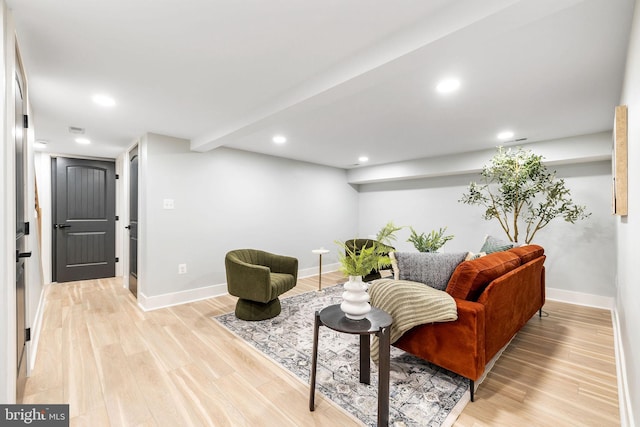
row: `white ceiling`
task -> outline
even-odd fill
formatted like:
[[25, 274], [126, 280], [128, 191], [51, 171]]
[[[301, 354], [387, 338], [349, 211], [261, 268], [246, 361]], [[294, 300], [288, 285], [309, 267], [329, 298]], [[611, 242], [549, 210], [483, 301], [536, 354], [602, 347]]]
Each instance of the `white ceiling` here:
[[[189, 139], [193, 150], [202, 151], [224, 146], [345, 168], [352, 168], [361, 154], [370, 157], [369, 165], [489, 148], [500, 144], [495, 135], [506, 128], [530, 142], [611, 130], [614, 108], [620, 97], [633, 0], [348, 0], [108, 0], [9, 0], [27, 73], [37, 139], [48, 140], [46, 151], [89, 156], [115, 157], [143, 133], [152, 132]], [[439, 78], [456, 75], [463, 84], [458, 92], [444, 96], [434, 91]], [[83, 127], [93, 144], [80, 147], [68, 131], [69, 126]], [[105, 109], [91, 102], [94, 93], [107, 93], [116, 99], [117, 106]], [[275, 145], [270, 139], [277, 133], [287, 136], [287, 144]]]

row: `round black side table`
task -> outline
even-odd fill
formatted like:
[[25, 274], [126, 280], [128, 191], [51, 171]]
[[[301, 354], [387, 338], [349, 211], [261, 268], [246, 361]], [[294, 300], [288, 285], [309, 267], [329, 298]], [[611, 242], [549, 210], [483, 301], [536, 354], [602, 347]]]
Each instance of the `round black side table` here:
[[331, 305], [315, 313], [314, 334], [309, 407], [312, 412], [315, 408], [315, 393], [317, 362], [319, 327], [323, 325], [333, 330], [344, 333], [360, 335], [360, 383], [370, 384], [370, 342], [369, 335], [376, 335], [379, 339], [378, 417], [378, 426], [387, 426], [389, 415], [389, 381], [390, 359], [390, 327], [392, 323], [392, 319], [390, 315], [382, 310], [373, 307], [363, 320], [354, 320], [347, 318], [338, 305]]

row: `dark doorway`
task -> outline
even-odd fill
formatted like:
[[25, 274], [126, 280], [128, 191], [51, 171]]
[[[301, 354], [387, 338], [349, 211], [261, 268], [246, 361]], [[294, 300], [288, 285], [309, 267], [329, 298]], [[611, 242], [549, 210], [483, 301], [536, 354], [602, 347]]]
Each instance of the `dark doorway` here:
[[53, 280], [57, 282], [84, 280], [115, 276], [115, 162], [58, 157], [53, 159], [52, 171], [53, 177], [53, 210], [54, 214], [53, 235]]
[[138, 228], [138, 165], [139, 163], [138, 148], [136, 147], [129, 152], [129, 224], [127, 227], [129, 230], [129, 289], [137, 298], [137, 272]]
[[16, 232], [16, 324], [17, 350], [17, 366], [16, 399], [18, 403], [22, 401], [27, 372], [26, 337], [26, 259], [32, 254], [26, 251], [26, 242], [28, 231], [28, 225], [25, 220], [25, 213], [26, 191], [25, 184], [27, 180], [25, 163], [27, 118], [24, 113], [24, 80], [21, 67], [17, 65], [16, 72], [14, 142], [15, 146], [15, 210]]

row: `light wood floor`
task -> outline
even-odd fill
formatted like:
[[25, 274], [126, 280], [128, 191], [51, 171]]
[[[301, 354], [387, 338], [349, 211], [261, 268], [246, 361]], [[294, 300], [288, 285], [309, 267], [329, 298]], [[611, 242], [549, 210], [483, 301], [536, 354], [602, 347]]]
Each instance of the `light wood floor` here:
[[[138, 308], [133, 297], [117, 278], [51, 285], [47, 296], [43, 325], [35, 368], [27, 382], [24, 403], [70, 403], [71, 425], [102, 426], [354, 426], [359, 424], [318, 393], [315, 412], [308, 411], [308, 386], [227, 331], [209, 317], [234, 310], [235, 298], [224, 296], [145, 313]], [[476, 402], [467, 405], [455, 425], [464, 427], [479, 426], [562, 426], [566, 425], [619, 426], [616, 376], [611, 318], [609, 311], [549, 302], [544, 307], [549, 317], [534, 317], [515, 338], [476, 392]], [[317, 276], [300, 280], [289, 295], [317, 289]], [[323, 286], [343, 281], [338, 273], [323, 274]]]

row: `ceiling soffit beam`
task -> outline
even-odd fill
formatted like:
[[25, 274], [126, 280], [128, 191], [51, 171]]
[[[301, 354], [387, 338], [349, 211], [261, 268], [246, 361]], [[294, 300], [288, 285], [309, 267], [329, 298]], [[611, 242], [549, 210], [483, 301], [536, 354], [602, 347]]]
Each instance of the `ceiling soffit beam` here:
[[428, 18], [388, 39], [374, 48], [366, 50], [337, 65], [316, 78], [296, 87], [268, 103], [254, 110], [238, 121], [224, 125], [215, 131], [191, 140], [191, 150], [201, 152], [208, 151], [229, 143], [238, 138], [251, 134], [257, 128], [268, 124], [269, 120], [278, 114], [289, 112], [302, 103], [337, 88], [387, 64], [483, 20], [498, 15], [505, 17], [501, 20], [508, 23], [507, 27], [518, 27], [555, 13], [583, 0], [497, 0], [478, 2], [474, 0], [464, 0], [455, 3]]
[[[349, 169], [347, 173], [347, 182], [351, 184], [362, 184], [468, 174], [479, 173], [484, 165], [495, 155], [496, 149], [489, 149], [451, 155], [418, 159], [381, 165]], [[548, 165], [584, 163], [611, 159], [612, 134], [609, 130], [599, 133], [531, 143], [519, 145], [511, 145], [511, 147], [521, 146], [543, 156], [543, 162]]]

